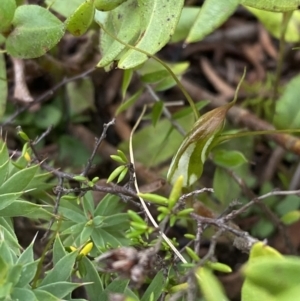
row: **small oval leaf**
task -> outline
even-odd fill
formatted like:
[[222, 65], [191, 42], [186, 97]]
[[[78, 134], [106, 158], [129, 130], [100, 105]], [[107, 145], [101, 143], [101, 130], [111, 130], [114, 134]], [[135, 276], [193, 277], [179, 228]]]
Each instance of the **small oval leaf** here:
[[38, 5], [22, 5], [17, 8], [15, 12], [14, 18], [12, 23], [14, 27], [13, 31], [9, 35], [6, 41], [6, 49], [9, 54], [15, 57], [27, 59], [32, 58], [40, 57], [56, 45], [60, 40], [64, 34], [65, 28], [64, 24], [48, 10]]

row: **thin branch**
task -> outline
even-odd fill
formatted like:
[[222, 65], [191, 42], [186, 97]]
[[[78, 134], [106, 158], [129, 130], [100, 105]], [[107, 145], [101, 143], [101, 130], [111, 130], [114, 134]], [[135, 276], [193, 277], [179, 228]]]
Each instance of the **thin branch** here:
[[99, 147], [102, 142], [106, 137], [107, 131], [109, 127], [115, 124], [115, 118], [114, 118], [108, 123], [103, 125], [103, 130], [101, 135], [99, 139], [97, 139], [95, 146], [91, 155], [89, 159], [88, 160], [87, 164], [85, 168], [81, 174], [82, 176], [86, 176], [92, 165], [92, 163]]

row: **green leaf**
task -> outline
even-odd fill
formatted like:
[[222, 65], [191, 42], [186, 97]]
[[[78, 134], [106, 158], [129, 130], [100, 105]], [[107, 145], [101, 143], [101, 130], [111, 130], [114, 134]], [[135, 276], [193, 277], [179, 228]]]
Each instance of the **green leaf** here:
[[199, 267], [201, 268], [198, 268], [195, 275], [202, 292], [204, 296], [206, 301], [229, 301], [226, 296], [223, 289], [220, 284], [216, 277], [217, 276], [214, 276], [210, 269], [203, 267]]
[[0, 26], [0, 33], [3, 32], [8, 31], [10, 26], [13, 19], [16, 8], [16, 4], [15, 0], [3, 0], [1, 1], [0, 12], [0, 21], [1, 19]]
[[[273, 296], [271, 299], [271, 295], [266, 291], [263, 286], [258, 285], [258, 286], [253, 283], [247, 276], [242, 287], [242, 301], [249, 301], [256, 300], [257, 297], [259, 300], [274, 301]], [[278, 251], [262, 242], [257, 242], [252, 246], [248, 262], [246, 266], [250, 265], [258, 259], [261, 258], [274, 258], [274, 260], [281, 260], [283, 257]]]
[[12, 251], [16, 254], [18, 255], [20, 251], [19, 251], [21, 247], [19, 246], [17, 237], [16, 237], [15, 233], [10, 230], [8, 225], [6, 222], [6, 218], [2, 217], [0, 217], [0, 234], [1, 234], [3, 238], [9, 246]]
[[12, 301], [13, 300], [24, 301], [37, 301], [35, 294], [29, 289], [25, 288], [14, 288], [11, 294]]
[[99, 296], [103, 291], [103, 285], [98, 273], [93, 264], [87, 257], [83, 257], [81, 261], [85, 269], [86, 273], [82, 276], [82, 280], [86, 282], [91, 282], [91, 284], [87, 285], [85, 289], [88, 295], [90, 301], [97, 301], [99, 300]]
[[57, 44], [64, 34], [64, 24], [48, 10], [38, 5], [21, 5], [16, 9], [13, 21], [14, 30], [9, 35], [6, 41], [6, 49], [9, 54], [15, 57], [24, 58], [35, 58], [43, 55]]
[[64, 257], [67, 253], [62, 243], [59, 235], [57, 233], [53, 246], [53, 265], [55, 266], [58, 262], [58, 261]]
[[89, 78], [84, 78], [78, 81], [74, 81], [67, 84], [67, 91], [69, 99], [69, 105], [70, 115], [73, 116], [79, 115], [83, 113], [88, 109], [95, 110], [94, 97], [95, 93], [93, 84], [91, 79]]
[[[146, 50], [149, 54], [154, 54], [160, 50], [169, 40], [171, 35], [174, 33], [176, 25], [179, 19], [184, 2], [183, 0], [172, 1], [164, 0], [143, 0], [139, 1], [141, 21], [140, 28], [142, 34], [137, 42], [134, 46], [139, 49]], [[127, 69], [135, 67], [146, 61], [148, 59], [147, 55], [132, 49], [129, 49], [121, 58], [117, 66], [122, 69]]]
[[[158, 300], [158, 299], [163, 292], [164, 284], [165, 286], [164, 276], [162, 271], [159, 271], [151, 282], [147, 289], [143, 295], [141, 299], [141, 301], [146, 301], [150, 300], [154, 301]], [[152, 295], [153, 295], [151, 298], [149, 297]]]
[[128, 285], [129, 281], [128, 280], [116, 279], [109, 283], [109, 284], [101, 294], [99, 295], [97, 300], [105, 301], [109, 301], [109, 294], [114, 293], [116, 293], [123, 294]]
[[26, 201], [19, 200], [15, 200], [8, 205], [4, 208], [0, 210], [0, 215], [8, 217], [23, 216], [29, 217], [33, 219], [43, 219], [47, 220], [52, 217], [52, 214], [48, 211], [44, 209], [41, 205], [39, 205]]
[[7, 276], [7, 282], [12, 284], [14, 287], [17, 284], [20, 278], [22, 269], [22, 265], [13, 265], [9, 270]]
[[300, 219], [300, 211], [298, 210], [293, 210], [295, 211], [291, 211], [287, 213], [281, 217], [281, 221], [286, 225], [288, 225], [292, 224], [296, 222]]
[[173, 35], [171, 38], [171, 42], [179, 42], [185, 40], [188, 35], [189, 32], [194, 23], [201, 8], [197, 7], [192, 7], [186, 6], [188, 7], [183, 7], [180, 18]]
[[112, 182], [115, 178], [119, 176], [122, 171], [127, 167], [123, 165], [122, 165], [118, 167], [110, 174], [110, 175], [107, 180], [107, 184], [108, 183]]
[[[245, 266], [243, 272], [247, 279], [255, 285], [262, 287], [267, 291], [274, 295], [278, 295], [284, 291], [292, 288], [299, 285], [298, 279], [299, 275], [300, 267], [300, 259], [296, 257], [289, 257], [287, 256], [280, 259], [276, 257], [267, 257], [259, 257], [254, 260]], [[280, 275], [280, 277], [274, 277], [274, 275]]]
[[99, 202], [99, 203], [94, 213], [94, 216], [108, 216], [113, 215], [117, 213], [121, 212], [124, 207], [123, 203], [121, 203], [118, 197], [114, 195], [108, 194]]
[[1, 210], [8, 206], [13, 202], [19, 197], [21, 196], [23, 192], [18, 192], [20, 193], [14, 193], [4, 194], [0, 195], [0, 210]]
[[[137, 40], [141, 32], [140, 23], [140, 11], [141, 9], [139, 5], [137, 5], [137, 0], [129, 0], [124, 3], [108, 13], [103, 13], [96, 10], [95, 17], [95, 21], [100, 25], [104, 26], [107, 31], [117, 37], [121, 40], [126, 43], [132, 43]], [[126, 47], [126, 46], [118, 42], [102, 30], [100, 40], [100, 45], [102, 56], [100, 61], [97, 66], [100, 67], [104, 67], [108, 65], [118, 58], [120, 54]]]
[[253, 7], [258, 9], [270, 11], [279, 12], [283, 12], [288, 11], [295, 10], [299, 9], [300, 1], [300, 0], [240, 0], [240, 4]]
[[292, 300], [290, 301], [297, 300], [298, 297], [299, 299], [300, 291], [300, 287], [298, 286], [296, 286], [288, 290], [286, 290], [281, 293], [277, 296], [275, 301], [285, 301]]
[[141, 88], [124, 102], [120, 105], [116, 112], [116, 116], [117, 115], [124, 111], [133, 105], [139, 98], [143, 92], [143, 88]]
[[62, 118], [63, 114], [60, 108], [56, 107], [53, 105], [43, 105], [39, 111], [35, 113], [34, 123], [38, 128], [42, 129], [46, 129], [50, 126], [54, 126], [54, 127], [58, 125]]
[[[6, 109], [6, 105], [8, 93], [7, 78], [6, 72], [6, 68], [4, 54], [2, 53], [0, 53], [0, 119], [2, 119]], [[0, 9], [0, 18], [2, 21], [1, 14], [1, 6]], [[8, 0], [4, 0], [6, 1]]]
[[[7, 163], [9, 160], [9, 155], [6, 143], [1, 136], [0, 141], [0, 169], [1, 173], [3, 172], [2, 169], [5, 163]], [[1, 176], [1, 184], [4, 181], [5, 177]]]
[[58, 262], [51, 271], [49, 271], [45, 277], [41, 282], [39, 286], [40, 287], [45, 285], [62, 281], [66, 281], [70, 276], [72, 272], [75, 261], [78, 254], [78, 252], [73, 252], [66, 255], [61, 259]]
[[213, 152], [213, 159], [214, 163], [222, 167], [229, 168], [234, 168], [239, 166], [247, 162], [247, 160], [242, 153], [238, 151], [230, 150], [219, 149], [214, 151]]
[[[275, 12], [271, 12], [253, 8], [247, 7], [250, 12], [258, 18], [258, 19], [273, 36], [279, 39], [281, 34], [282, 29], [283, 15]], [[293, 43], [298, 42], [300, 38], [298, 28], [300, 24], [300, 11], [294, 11], [288, 23], [284, 39], [287, 42]]]
[[33, 248], [34, 240], [30, 243], [30, 244], [22, 253], [18, 259], [16, 263], [19, 264], [25, 264], [33, 262], [34, 260]]
[[2, 194], [17, 193], [21, 192], [26, 188], [33, 178], [37, 171], [39, 166], [35, 165], [24, 169], [17, 172], [0, 186], [0, 195]]
[[286, 128], [295, 129], [300, 129], [300, 114], [298, 104], [298, 96], [296, 92], [300, 84], [300, 75], [299, 75], [290, 80], [286, 86], [282, 96], [276, 101], [276, 113], [274, 118], [274, 122], [275, 126], [279, 129], [288, 129]]
[[152, 109], [151, 115], [152, 115], [151, 117], [153, 126], [155, 127], [157, 123], [160, 118], [163, 111], [164, 105], [165, 104], [161, 101], [158, 101], [157, 103], [156, 101]]
[[186, 40], [186, 43], [196, 42], [202, 40], [206, 36], [211, 33], [217, 28], [225, 22], [235, 11], [239, 4], [240, 0], [229, 0], [225, 1], [213, 0], [205, 0], [205, 1], [192, 27]]
[[228, 104], [210, 111], [199, 118], [194, 125], [192, 129], [188, 132], [172, 160], [167, 177], [168, 181], [173, 185], [179, 176], [183, 176], [183, 187], [189, 187], [199, 179], [202, 173], [204, 164], [208, 154], [214, 145], [214, 141], [222, 131], [225, 123], [226, 113], [235, 102], [232, 102]]
[[232, 177], [222, 168], [217, 167], [215, 171], [213, 181], [213, 185], [214, 193], [218, 200], [224, 204], [228, 204], [233, 200], [237, 198], [240, 195], [241, 189]]
[[133, 74], [133, 69], [126, 69], [128, 70], [124, 70], [123, 75], [123, 77], [121, 89], [122, 95], [122, 99], [124, 99], [128, 88], [132, 78]]
[[33, 291], [38, 301], [61, 301], [61, 299], [56, 297], [48, 292], [41, 290], [37, 289]]
[[84, 34], [92, 23], [95, 11], [94, 0], [87, 0], [81, 4], [69, 18], [65, 21], [66, 27], [66, 28], [72, 35], [76, 36], [80, 36]]
[[75, 283], [63, 281], [59, 281], [59, 282], [52, 283], [45, 285], [39, 287], [40, 290], [46, 291], [59, 298], [63, 298], [64, 297], [75, 289], [83, 285], [84, 284], [79, 283]]
[[17, 284], [16, 283], [16, 287], [20, 287], [20, 288], [24, 287], [30, 283], [33, 279], [36, 273], [38, 266], [39, 261], [35, 261], [23, 265], [22, 268], [21, 274]]
[[95, 0], [95, 5], [98, 10], [109, 11], [114, 9], [126, 1], [128, 0]]
[[61, 15], [65, 17], [67, 17], [79, 7], [84, 1], [85, 0], [75, 0], [69, 1], [67, 0], [61, 1], [45, 0], [46, 3], [49, 7], [51, 4], [51, 9], [56, 11], [57, 12]]

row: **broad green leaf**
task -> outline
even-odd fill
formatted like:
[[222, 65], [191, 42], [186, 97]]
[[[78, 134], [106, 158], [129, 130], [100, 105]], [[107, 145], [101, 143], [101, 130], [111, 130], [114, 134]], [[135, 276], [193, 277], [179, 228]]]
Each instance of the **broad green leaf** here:
[[283, 291], [283, 292], [276, 296], [276, 297], [275, 301], [293, 301], [298, 299], [300, 295], [300, 289], [299, 285], [287, 290]]
[[[136, 48], [144, 50], [151, 54], [154, 54], [160, 50], [169, 40], [171, 35], [174, 33], [184, 2], [183, 0], [172, 1], [166, 0], [141, 0], [137, 2], [139, 3], [141, 20], [140, 29], [142, 34], [139, 40], [134, 45]], [[124, 54], [123, 54], [117, 66], [122, 69], [127, 69], [135, 67], [146, 61], [148, 59], [147, 55], [132, 49], [130, 49]]]
[[39, 286], [39, 287], [54, 283], [56, 282], [65, 281], [69, 278], [72, 272], [75, 261], [78, 254], [78, 252], [73, 252], [66, 255], [61, 259], [58, 262], [51, 271], [48, 272], [45, 277], [41, 282]]
[[76, 36], [80, 36], [84, 34], [92, 23], [95, 11], [94, 0], [87, 0], [81, 4], [75, 11], [73, 14], [71, 14], [65, 22], [66, 26], [66, 28], [72, 35]]
[[121, 203], [119, 197], [115, 196], [116, 195], [107, 194], [99, 203], [94, 213], [94, 215], [95, 217], [99, 215], [100, 216], [110, 216], [117, 213], [121, 212], [124, 208], [124, 203]]
[[[274, 295], [278, 295], [284, 291], [292, 288], [299, 285], [300, 267], [300, 259], [297, 257], [282, 257], [279, 261], [278, 257], [263, 256], [249, 263], [244, 267], [243, 271], [245, 276], [247, 280], [257, 286], [263, 287], [265, 290]], [[280, 275], [280, 277], [274, 277], [274, 275]]]
[[9, 270], [7, 276], [7, 282], [12, 284], [14, 287], [17, 284], [20, 278], [22, 270], [22, 265], [14, 264]]
[[71, 0], [73, 1], [65, 0], [57, 0], [55, 1], [51, 0], [47, 0], [44, 2], [48, 5], [51, 5], [51, 9], [57, 12], [61, 15], [65, 17], [67, 17], [79, 7], [85, 0]]
[[213, 159], [214, 163], [222, 167], [229, 168], [234, 168], [239, 166], [247, 162], [247, 160], [241, 152], [232, 150], [216, 149], [218, 150], [213, 151]]
[[13, 232], [9, 230], [9, 227], [6, 222], [6, 218], [2, 217], [0, 217], [0, 233], [6, 242], [9, 246], [12, 251], [17, 255], [19, 255], [21, 247], [20, 246], [18, 243], [18, 240], [14, 232], [12, 233]]
[[211, 33], [217, 28], [223, 24], [235, 11], [239, 4], [240, 0], [229, 0], [225, 1], [213, 0], [205, 0], [199, 13], [193, 25], [190, 30], [188, 37], [186, 39], [186, 43], [196, 42], [202, 40], [206, 36]]
[[[247, 276], [242, 287], [242, 301], [264, 300], [268, 301], [272, 301], [274, 300], [270, 293], [265, 290], [263, 286], [254, 284]], [[246, 266], [250, 265], [258, 259], [261, 258], [274, 258], [274, 260], [281, 260], [283, 257], [278, 251], [262, 242], [256, 242], [252, 247], [250, 253], [249, 259]]]
[[23, 191], [31, 181], [36, 173], [38, 169], [39, 165], [35, 165], [30, 167], [29, 167], [19, 171], [16, 173], [6, 181], [0, 186], [0, 194], [17, 193]]
[[16, 287], [20, 287], [21, 288], [27, 286], [33, 279], [36, 273], [38, 266], [39, 261], [35, 261], [23, 265], [22, 268], [21, 274], [17, 284], [16, 283]]
[[253, 7], [258, 9], [270, 11], [279, 12], [283, 12], [300, 9], [299, 8], [300, 4], [300, 0], [240, 0], [240, 4]]
[[[278, 39], [280, 38], [281, 33], [282, 29], [282, 25], [283, 15], [279, 13], [266, 11], [249, 7], [247, 7], [248, 10], [259, 19], [259, 20], [272, 35]], [[285, 41], [293, 43], [300, 41], [300, 35], [298, 30], [300, 23], [300, 11], [294, 11], [288, 23], [285, 35]]]
[[[141, 301], [146, 301], [150, 300], [153, 301], [157, 301], [160, 296], [163, 292], [164, 284], [165, 286], [164, 276], [162, 271], [159, 271], [153, 279], [147, 289], [143, 295], [141, 299]], [[153, 294], [152, 298], [149, 297]]]
[[218, 200], [224, 204], [228, 204], [238, 197], [241, 193], [241, 189], [236, 182], [223, 168], [217, 167], [215, 171], [213, 181], [213, 185], [214, 193]]
[[53, 105], [43, 105], [40, 110], [35, 113], [34, 123], [38, 129], [46, 129], [50, 126], [52, 126], [56, 127], [59, 123], [61, 120], [63, 116], [63, 114], [60, 108], [56, 107]]
[[33, 291], [38, 301], [61, 301], [61, 299], [56, 297], [56, 296], [53, 295], [48, 292], [41, 290], [37, 289]]
[[32, 241], [28, 247], [24, 250], [20, 256], [17, 261], [17, 264], [25, 264], [30, 263], [34, 261], [33, 247], [34, 241]]
[[0, 196], [0, 211], [11, 204], [23, 194], [23, 192], [20, 192], [18, 193], [1, 194]]
[[90, 78], [83, 78], [82, 80], [78, 81], [74, 81], [67, 84], [67, 90], [69, 101], [70, 111], [70, 115], [73, 116], [79, 115], [90, 109], [95, 111], [94, 96], [95, 93], [93, 84]]
[[64, 34], [64, 24], [48, 10], [38, 5], [21, 5], [16, 9], [13, 21], [14, 30], [9, 35], [6, 41], [6, 49], [9, 54], [15, 57], [24, 58], [35, 58], [43, 55], [57, 44]]
[[10, 26], [13, 19], [16, 8], [16, 4], [15, 0], [1, 0], [0, 13], [0, 21], [1, 19], [0, 26], [0, 32], [3, 32], [8, 31]]
[[39, 291], [40, 290], [46, 291], [59, 298], [63, 298], [68, 294], [70, 293], [75, 289], [83, 285], [84, 284], [79, 283], [75, 283], [63, 281], [58, 281], [60, 282], [51, 283], [39, 287]]
[[210, 111], [199, 118], [194, 125], [193, 128], [189, 131], [172, 160], [168, 173], [167, 178], [170, 183], [174, 184], [178, 177], [182, 175], [184, 179], [183, 184], [184, 187], [189, 187], [199, 179], [202, 173], [204, 164], [208, 154], [214, 145], [214, 141], [222, 131], [225, 123], [226, 113], [235, 102], [232, 102], [228, 104]]
[[98, 301], [99, 296], [103, 291], [103, 285], [98, 273], [93, 264], [88, 258], [84, 257], [83, 257], [81, 261], [85, 269], [86, 274], [82, 275], [82, 280], [86, 282], [90, 282], [92, 283], [88, 285], [84, 288], [87, 292], [90, 301]]
[[60, 259], [62, 259], [67, 253], [62, 243], [59, 235], [57, 233], [53, 246], [53, 265], [56, 265]]
[[[135, 42], [138, 38], [141, 33], [141, 9], [138, 4], [137, 0], [129, 0], [124, 3], [116, 8], [105, 15], [102, 13], [96, 10], [95, 16], [95, 20], [98, 24], [103, 26], [108, 32], [117, 37], [124, 42], [130, 44]], [[100, 40], [100, 46], [102, 57], [99, 63], [98, 62], [98, 67], [104, 67], [108, 65], [118, 58], [120, 54], [126, 47], [126, 46], [118, 42], [102, 30]]]
[[[8, 93], [7, 78], [6, 72], [6, 68], [4, 54], [2, 53], [0, 53], [0, 119], [2, 119], [6, 109], [6, 105]], [[1, 7], [0, 9], [0, 21], [1, 19]], [[4, 0], [6, 1], [8, 0]]]
[[14, 200], [13, 202], [0, 210], [0, 215], [3, 216], [9, 217], [22, 216], [29, 217], [35, 219], [45, 219], [47, 220], [52, 217], [52, 213], [46, 210], [40, 205], [35, 204], [27, 201], [18, 200]]
[[288, 225], [292, 224], [296, 222], [300, 219], [300, 211], [298, 210], [293, 210], [295, 211], [291, 211], [287, 213], [281, 217], [281, 221], [286, 225]]
[[120, 246], [125, 246], [129, 245], [131, 241], [125, 237], [125, 228], [123, 229], [116, 230], [114, 226], [110, 228], [100, 228], [93, 231], [91, 237], [92, 239], [98, 247], [102, 247], [103, 248], [109, 245], [112, 247], [116, 248]]
[[202, 8], [196, 7], [191, 7], [187, 6], [189, 7], [183, 7], [180, 18], [173, 35], [171, 38], [171, 42], [177, 42], [182, 41], [186, 39], [191, 28], [195, 22], [196, 19], [201, 9]]
[[25, 301], [37, 301], [35, 294], [32, 291], [32, 290], [25, 288], [19, 288], [15, 287], [12, 292], [11, 295], [12, 300]]
[[284, 215], [291, 211], [298, 210], [296, 209], [300, 208], [300, 197], [296, 195], [291, 195], [283, 198], [280, 202], [276, 201], [277, 204], [275, 210], [276, 208], [276, 213], [280, 216]]
[[290, 80], [286, 86], [284, 91], [282, 95], [276, 102], [276, 111], [274, 119], [274, 123], [277, 128], [282, 129], [290, 128], [291, 129], [300, 129], [300, 116], [299, 105], [298, 107], [299, 101], [297, 91], [299, 87], [300, 83], [300, 75], [299, 75]]
[[197, 280], [200, 288], [204, 296], [206, 301], [229, 301], [226, 296], [223, 289], [220, 284], [216, 277], [217, 276], [214, 276], [210, 269], [203, 267], [199, 267], [201, 268], [198, 268], [195, 274]]
[[114, 9], [123, 3], [127, 1], [128, 0], [95, 0], [95, 5], [98, 10], [109, 11]]

